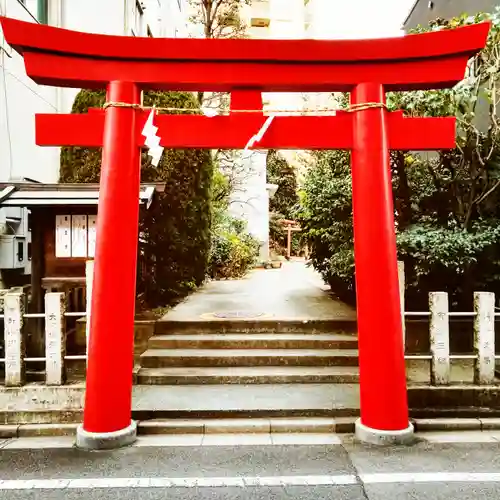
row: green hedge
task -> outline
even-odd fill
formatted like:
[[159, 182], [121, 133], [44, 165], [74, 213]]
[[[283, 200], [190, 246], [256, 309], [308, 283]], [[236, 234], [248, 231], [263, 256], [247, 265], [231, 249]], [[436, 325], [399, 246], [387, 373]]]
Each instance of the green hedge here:
[[[144, 304], [151, 307], [168, 305], [183, 297], [204, 281], [207, 270], [210, 248], [211, 206], [211, 187], [213, 171], [213, 164], [210, 152], [203, 150], [165, 150], [158, 168], [152, 166], [144, 150], [141, 159], [141, 182], [166, 182], [166, 188], [164, 194], [157, 194], [155, 202], [149, 210], [143, 212], [140, 223], [141, 240], [139, 253], [138, 294]], [[66, 147], [61, 150], [60, 182], [90, 183], [99, 182], [101, 157], [100, 149]], [[145, 106], [197, 108], [198, 104], [194, 94], [181, 92], [149, 92], [144, 95]], [[76, 98], [71, 112], [84, 113], [91, 107], [103, 107], [105, 92], [81, 90]]]

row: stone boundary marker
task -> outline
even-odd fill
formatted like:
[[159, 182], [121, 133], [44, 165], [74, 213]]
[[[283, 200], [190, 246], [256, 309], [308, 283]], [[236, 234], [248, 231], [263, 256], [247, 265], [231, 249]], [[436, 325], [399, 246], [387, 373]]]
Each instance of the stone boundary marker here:
[[[220, 434], [280, 434], [295, 433], [328, 434], [348, 434], [353, 433], [355, 418], [316, 418], [236, 419], [201, 419], [185, 420], [181, 419], [142, 421], [138, 423], [138, 435]], [[437, 431], [487, 431], [500, 430], [500, 418], [438, 418], [434, 419], [412, 419], [413, 423], [417, 432]], [[16, 438], [62, 436], [73, 436], [79, 424], [75, 423], [65, 423], [63, 424], [38, 424], [0, 425], [0, 439]]]

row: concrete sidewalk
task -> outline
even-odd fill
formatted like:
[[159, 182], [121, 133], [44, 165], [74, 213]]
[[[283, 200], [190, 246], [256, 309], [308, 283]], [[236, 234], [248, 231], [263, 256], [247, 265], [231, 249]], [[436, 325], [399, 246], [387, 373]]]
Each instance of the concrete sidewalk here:
[[160, 321], [209, 321], [229, 319], [280, 320], [356, 320], [356, 311], [344, 303], [331, 297], [328, 287], [323, 283], [321, 276], [303, 261], [284, 262], [282, 269], [255, 270], [242, 280], [211, 281], [165, 315]]
[[389, 498], [400, 500], [482, 500], [500, 498], [499, 433], [451, 433], [425, 433], [413, 447], [382, 447], [364, 446], [347, 437], [343, 439], [331, 434], [299, 435], [206, 435], [141, 436], [135, 446], [113, 451], [89, 452], [73, 448], [73, 438], [48, 438], [14, 439], [0, 446], [0, 500], [98, 500], [102, 499], [123, 500], [193, 500], [385, 500]]

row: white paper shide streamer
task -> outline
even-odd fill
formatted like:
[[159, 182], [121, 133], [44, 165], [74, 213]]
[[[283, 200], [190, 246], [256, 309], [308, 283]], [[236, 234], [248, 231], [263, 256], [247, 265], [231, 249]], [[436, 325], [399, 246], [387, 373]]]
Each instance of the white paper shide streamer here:
[[264, 135], [270, 126], [272, 122], [275, 117], [275, 115], [270, 115], [266, 120], [261, 128], [258, 133], [251, 137], [244, 149], [244, 151], [246, 151], [253, 147], [253, 146], [261, 141]]
[[152, 109], [150, 113], [143, 129], [142, 134], [145, 138], [145, 144], [148, 148], [148, 154], [151, 158], [151, 164], [156, 167], [157, 167], [161, 158], [164, 148], [160, 144], [160, 138], [157, 134], [159, 128], [154, 125], [154, 119], [156, 115], [156, 110]]

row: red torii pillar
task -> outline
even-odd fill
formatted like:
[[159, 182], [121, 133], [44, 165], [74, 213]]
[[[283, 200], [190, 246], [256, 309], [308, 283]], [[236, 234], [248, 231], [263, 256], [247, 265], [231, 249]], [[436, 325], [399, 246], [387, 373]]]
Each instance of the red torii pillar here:
[[[361, 106], [351, 113], [341, 111], [335, 117], [296, 116], [276, 117], [257, 149], [352, 149], [353, 197], [361, 395], [361, 417], [355, 428], [359, 439], [373, 443], [404, 443], [412, 438], [413, 431], [408, 414], [389, 159], [389, 150], [428, 150], [455, 147], [455, 118], [405, 118], [401, 112], [389, 113], [383, 106], [386, 91], [449, 88], [463, 78], [468, 59], [484, 47], [490, 24], [486, 23], [450, 30], [389, 39], [328, 41], [306, 40], [221, 40], [137, 38], [84, 34], [0, 17], [6, 41], [24, 57], [27, 74], [39, 84], [80, 88], [108, 88], [108, 100], [129, 104], [138, 103], [138, 89], [239, 92], [351, 92], [352, 104]], [[135, 439], [136, 430], [131, 418], [132, 360], [139, 173], [138, 149], [145, 144], [141, 133], [147, 113], [136, 108], [111, 107], [81, 115], [36, 115], [37, 145], [103, 147], [103, 156], [84, 424], [78, 433], [77, 444], [90, 448], [107, 448], [126, 445]], [[229, 116], [161, 115], [156, 119], [162, 146], [169, 148], [214, 148], [242, 149], [266, 120], [260, 109], [255, 113], [238, 113], [242, 102], [239, 96]], [[128, 223], [117, 237], [116, 229], [125, 212]]]

